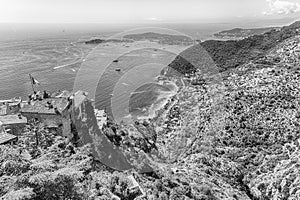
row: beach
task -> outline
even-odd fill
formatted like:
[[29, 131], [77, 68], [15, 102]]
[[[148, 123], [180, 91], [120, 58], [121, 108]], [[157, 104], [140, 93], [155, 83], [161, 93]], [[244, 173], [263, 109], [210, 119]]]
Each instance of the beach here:
[[166, 105], [167, 105], [176, 94], [178, 94], [179, 89], [179, 85], [178, 87], [175, 82], [171, 81], [163, 81], [162, 84], [167, 85], [172, 89], [169, 91], [160, 91], [158, 95], [156, 96], [156, 100], [150, 105], [149, 106], [147, 110], [144, 110], [141, 115], [138, 115], [137, 118], [138, 120], [151, 119], [155, 118], [161, 110], [164, 110]]

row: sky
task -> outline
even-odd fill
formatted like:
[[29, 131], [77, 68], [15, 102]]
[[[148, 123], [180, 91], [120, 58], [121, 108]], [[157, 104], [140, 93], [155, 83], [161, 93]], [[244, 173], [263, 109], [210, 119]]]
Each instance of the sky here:
[[153, 22], [222, 22], [238, 20], [261, 19], [274, 19], [290, 17], [296, 18], [300, 17], [300, 0], [0, 0], [0, 23], [130, 23]]

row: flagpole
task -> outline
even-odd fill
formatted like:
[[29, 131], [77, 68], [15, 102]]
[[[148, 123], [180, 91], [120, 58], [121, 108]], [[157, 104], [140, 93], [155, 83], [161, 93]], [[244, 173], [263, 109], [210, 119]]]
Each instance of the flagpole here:
[[34, 94], [35, 92], [33, 84], [33, 79], [30, 73], [29, 75], [31, 84]]

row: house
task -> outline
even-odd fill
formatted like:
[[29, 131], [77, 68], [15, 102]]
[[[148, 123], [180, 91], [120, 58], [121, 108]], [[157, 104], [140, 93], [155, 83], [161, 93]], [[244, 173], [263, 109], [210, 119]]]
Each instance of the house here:
[[4, 132], [0, 132], [0, 145], [9, 144], [15, 144], [17, 142], [18, 138], [17, 136]]
[[39, 100], [31, 101], [30, 104], [24, 105], [21, 109], [21, 114], [26, 117], [29, 121], [34, 121], [36, 120], [43, 123], [46, 127], [51, 128], [56, 128], [61, 135], [66, 137], [68, 138], [72, 138], [71, 129], [71, 125], [69, 109], [70, 109], [72, 103], [69, 98], [61, 97], [54, 97], [52, 98], [47, 98]]
[[99, 128], [101, 129], [105, 126], [107, 125], [107, 121], [108, 121], [107, 115], [105, 111], [106, 110], [101, 110], [95, 109], [95, 113]]
[[0, 115], [4, 115], [15, 114], [19, 112], [21, 108], [22, 99], [20, 98], [18, 99], [2, 100], [0, 100]]
[[17, 142], [18, 138], [18, 137], [12, 134], [10, 134], [6, 132], [4, 127], [1, 121], [0, 124], [0, 145], [9, 144], [15, 144]]
[[128, 175], [127, 178], [129, 181], [129, 193], [133, 195], [134, 194], [136, 194], [136, 196], [140, 196], [140, 198], [145, 197], [146, 195], [146, 194], [140, 185], [136, 180], [133, 175]]
[[22, 132], [27, 123], [27, 118], [23, 116], [20, 114], [14, 114], [10, 115], [1, 115], [0, 118], [0, 122], [1, 126], [5, 129], [10, 133], [14, 135], [20, 135]]

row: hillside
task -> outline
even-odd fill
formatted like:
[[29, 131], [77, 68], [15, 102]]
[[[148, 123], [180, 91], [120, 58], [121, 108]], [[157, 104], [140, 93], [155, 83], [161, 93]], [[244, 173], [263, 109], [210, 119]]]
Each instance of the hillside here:
[[183, 43], [188, 45], [193, 43], [193, 42], [190, 37], [181, 35], [174, 35], [159, 33], [151, 32], [147, 32], [145, 33], [129, 34], [124, 36], [125, 39], [128, 39], [136, 41], [146, 40], [160, 42], [158, 43], [164, 44], [168, 44], [172, 45], [181, 44]]
[[[155, 172], [151, 177], [140, 175], [141, 184], [152, 193], [147, 198], [158, 199], [177, 199], [181, 197], [187, 199], [226, 199], [230, 200], [241, 199], [245, 200], [249, 199], [260, 200], [283, 199], [292, 200], [300, 198], [299, 179], [300, 162], [299, 158], [300, 150], [299, 142], [300, 136], [300, 118], [299, 114], [300, 82], [300, 38], [296, 34], [298, 25], [294, 24], [281, 30], [275, 34], [288, 38], [268, 46], [262, 57], [254, 57], [254, 60], [242, 60], [241, 64], [216, 75], [222, 77], [223, 83], [203, 82], [196, 85], [187, 85], [178, 95], [171, 104], [152, 124], [156, 131], [155, 148], [146, 148], [152, 152], [159, 152], [160, 158], [154, 157], [150, 159]], [[139, 127], [121, 127], [120, 131], [125, 131], [138, 135], [141, 129], [147, 132], [149, 125], [139, 125]], [[193, 50], [193, 56], [197, 55], [195, 50], [201, 50], [197, 45]], [[203, 60], [194, 58], [193, 62], [203, 62]]]
[[[157, 179], [148, 178], [144, 185], [150, 185], [155, 199], [164, 199], [159, 195], [164, 192], [170, 200], [179, 196], [183, 196], [187, 199], [280, 199], [299, 199], [300, 195], [298, 175], [300, 169], [299, 150], [300, 126], [299, 108], [300, 88], [300, 39], [297, 35], [298, 24], [296, 23], [275, 33], [269, 33], [274, 44], [258, 43], [264, 56], [246, 60], [241, 57], [243, 63], [220, 74], [224, 82], [220, 83], [205, 82], [198, 85], [188, 85], [176, 98], [167, 114], [160, 117], [154, 122], [157, 132], [157, 149], [166, 159], [162, 164], [156, 163]], [[279, 36], [288, 39], [282, 39], [281, 42], [273, 40]], [[171, 185], [159, 180], [167, 180]], [[262, 47], [266, 45], [266, 51]], [[199, 50], [199, 46], [193, 49]], [[266, 41], [268, 36], [264, 35]]]
[[[231, 40], [227, 41], [221, 41], [211, 40], [203, 42], [200, 44], [210, 55], [216, 64], [223, 70], [236, 67], [240, 65], [244, 64], [252, 60], [256, 60], [264, 57], [267, 53], [270, 50], [280, 43], [287, 39], [297, 35], [300, 33], [300, 22], [296, 22], [291, 25], [284, 27], [277, 31], [275, 30], [259, 35], [255, 35], [242, 40], [235, 41]], [[186, 54], [189, 54], [189, 50], [186, 50]]]
[[175, 35], [165, 34], [153, 32], [146, 32], [144, 33], [128, 34], [123, 36], [122, 39], [100, 39], [98, 38], [85, 41], [85, 44], [97, 44], [113, 42], [128, 42], [141, 41], [145, 40], [157, 42], [163, 44], [178, 45], [176, 44], [182, 45], [180, 44], [189, 45], [194, 43], [194, 42], [190, 37], [181, 35]]
[[266, 28], [258, 28], [248, 29], [236, 28], [228, 30], [221, 31], [217, 33], [214, 34], [214, 38], [215, 37], [218, 39], [242, 39], [251, 36], [255, 35], [259, 35], [273, 30], [277, 30], [280, 28], [276, 27], [268, 27]]
[[[188, 86], [181, 94], [173, 107], [177, 111], [180, 121], [179, 125], [172, 125], [169, 129], [158, 132], [158, 148], [160, 152], [164, 152], [165, 157], [170, 158], [168, 168], [172, 168], [170, 173], [166, 166], [164, 174], [172, 173], [172, 179], [181, 189], [185, 183], [187, 188], [184, 195], [192, 199], [299, 199], [299, 189], [300, 183], [298, 179], [300, 167], [299, 153], [300, 123], [299, 111], [300, 85], [299, 57], [300, 43], [300, 37], [294, 37], [279, 44], [268, 53], [261, 61], [277, 60], [277, 64], [262, 64], [250, 62], [223, 73], [224, 84], [204, 84], [197, 86]], [[159, 127], [164, 125], [165, 120], [162, 116], [161, 122], [155, 125]], [[174, 117], [166, 120], [172, 121]]]
[[[210, 81], [203, 76], [195, 76], [190, 79], [185, 79], [185, 85], [154, 120], [136, 122], [132, 124], [117, 124], [111, 121], [101, 130], [113, 144], [123, 151], [125, 155], [136, 155], [136, 160], [132, 159], [131, 164], [137, 169], [145, 162], [151, 166], [153, 172], [139, 173], [134, 169], [126, 171], [116, 171], [96, 161], [92, 155], [91, 145], [77, 147], [56, 134], [32, 125], [25, 130], [17, 146], [0, 146], [0, 199], [85, 199], [94, 200], [98, 199], [151, 200], [181, 199], [212, 200], [295, 200], [300, 199], [300, 103], [300, 38], [299, 33], [300, 21], [276, 31], [238, 41], [208, 41], [190, 48], [174, 61], [171, 66], [185, 73], [197, 74], [197, 70], [183, 58], [192, 57], [191, 62], [206, 64], [200, 71], [209, 73], [217, 82]], [[204, 58], [203, 47], [209, 52], [218, 66], [209, 69], [216, 70], [211, 73], [203, 68], [210, 64], [210, 60]], [[133, 175], [143, 193], [133, 190], [129, 175]], [[89, 125], [91, 121], [82, 120], [84, 128], [88, 131], [93, 128]], [[35, 145], [35, 136], [39, 138], [40, 146]], [[82, 108], [82, 117], [88, 111]], [[192, 84], [194, 79], [198, 80], [197, 84]]]

